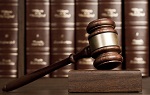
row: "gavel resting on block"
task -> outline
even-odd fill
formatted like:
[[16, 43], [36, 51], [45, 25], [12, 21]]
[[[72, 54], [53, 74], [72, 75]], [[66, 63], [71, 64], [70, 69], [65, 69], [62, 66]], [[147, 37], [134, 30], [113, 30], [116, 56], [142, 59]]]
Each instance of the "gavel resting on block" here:
[[[88, 38], [89, 42], [89, 46], [86, 47], [82, 50], [76, 54], [69, 54], [71, 55], [67, 58], [61, 61], [46, 67], [38, 70], [34, 72], [21, 77], [5, 85], [2, 90], [7, 92], [18, 88], [27, 84], [50, 73], [55, 70], [60, 68], [71, 63], [75, 63], [78, 60], [82, 58], [91, 57], [93, 57], [95, 60], [93, 64], [96, 69], [98, 69], [97, 72], [100, 72], [103, 70], [106, 70], [106, 72], [105, 72], [106, 74], [108, 69], [108, 75], [111, 74], [112, 78], [114, 78], [113, 74], [117, 75], [117, 73], [110, 73], [111, 71], [110, 69], [116, 68], [118, 66], [122, 63], [123, 59], [121, 55], [121, 48], [118, 44], [117, 31], [116, 33], [115, 26], [115, 22], [110, 19], [106, 18], [101, 18], [103, 19], [98, 19], [93, 21], [89, 23], [86, 30], [89, 35]], [[86, 75], [90, 71], [84, 71]], [[128, 73], [128, 71], [126, 71], [131, 77], [132, 73]], [[98, 77], [102, 75], [99, 73], [97, 73]], [[108, 81], [111, 80], [111, 77], [109, 77]], [[73, 73], [73, 75], [75, 74], [76, 76], [76, 73]], [[84, 76], [84, 73], [81, 74], [82, 75]], [[120, 72], [119, 74], [118, 78], [120, 76]], [[104, 76], [103, 74], [102, 78]], [[92, 78], [92, 73], [91, 76]], [[142, 77], [137, 77], [140, 78]], [[118, 70], [117, 72], [119, 72]], [[78, 74], [80, 75], [80, 73]], [[137, 82], [139, 82], [138, 80]], [[71, 81], [70, 83], [72, 83]], [[107, 92], [106, 90], [105, 92]]]

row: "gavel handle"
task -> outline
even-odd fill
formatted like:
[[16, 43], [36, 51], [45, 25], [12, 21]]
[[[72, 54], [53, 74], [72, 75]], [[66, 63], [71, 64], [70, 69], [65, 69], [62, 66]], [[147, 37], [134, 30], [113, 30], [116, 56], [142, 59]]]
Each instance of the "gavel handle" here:
[[23, 86], [31, 82], [35, 81], [35, 80], [40, 78], [46, 75], [47, 74], [48, 74], [54, 71], [55, 70], [60, 68], [71, 63], [74, 63], [75, 61], [85, 57], [90, 57], [90, 53], [89, 46], [88, 46], [83, 49], [83, 50], [76, 54], [75, 55], [71, 54], [70, 55], [69, 57], [61, 61], [46, 67], [38, 70], [34, 72], [23, 76], [5, 85], [2, 89], [2, 90], [6, 92], [11, 91], [18, 88]]

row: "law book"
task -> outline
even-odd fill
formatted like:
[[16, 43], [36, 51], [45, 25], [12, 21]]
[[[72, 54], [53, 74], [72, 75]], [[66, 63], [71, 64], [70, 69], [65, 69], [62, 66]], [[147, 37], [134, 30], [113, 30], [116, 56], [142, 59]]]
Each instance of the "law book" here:
[[[51, 0], [51, 32], [50, 41], [51, 52], [50, 50], [51, 55], [50, 60], [51, 58], [51, 64], [54, 64], [59, 61], [63, 59], [68, 57], [71, 53], [74, 53], [74, 14], [74, 0]], [[69, 71], [74, 69], [74, 64], [70, 64], [68, 65], [63, 67], [51, 73], [51, 77], [68, 77], [68, 73]]]
[[[48, 66], [50, 62], [50, 1], [48, 0], [26, 0], [25, 5], [26, 3], [26, 9], [25, 14], [26, 12], [25, 19], [26, 19], [25, 22], [25, 57], [25, 74], [27, 74], [42, 68]], [[49, 74], [47, 74], [47, 75], [43, 77], [49, 77]]]
[[0, 78], [14, 78], [18, 77], [18, 68], [17, 70], [18, 64], [18, 0], [0, 0]]
[[[118, 34], [118, 40], [119, 40], [118, 42], [121, 47], [122, 47], [122, 0], [98, 0], [98, 18], [110, 18], [115, 22], [116, 26], [115, 28]], [[114, 68], [117, 69], [122, 69], [122, 67], [123, 65], [118, 66], [120, 67]]]
[[142, 76], [149, 76], [149, 24], [148, 19], [149, 21], [148, 10], [148, 0], [125, 0], [124, 3], [124, 15], [125, 27], [124, 31], [125, 37], [125, 61], [126, 69], [135, 70], [140, 70], [142, 72]]
[[[86, 32], [86, 28], [89, 22], [90, 22], [98, 18], [98, 0], [75, 0], [75, 50], [76, 54], [78, 52], [85, 47], [89, 45], [88, 38], [88, 33]], [[77, 61], [75, 64], [75, 69], [78, 70], [82, 69], [83, 70], [93, 70], [96, 68], [93, 65], [93, 63], [94, 59], [92, 58], [82, 58], [82, 59]]]

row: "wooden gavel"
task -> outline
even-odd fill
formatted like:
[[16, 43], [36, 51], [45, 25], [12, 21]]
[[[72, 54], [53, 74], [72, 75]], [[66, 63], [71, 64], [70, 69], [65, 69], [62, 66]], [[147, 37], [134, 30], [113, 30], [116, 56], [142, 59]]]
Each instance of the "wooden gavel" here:
[[76, 54], [69, 54], [71, 55], [67, 58], [61, 61], [46, 67], [38, 70], [34, 72], [23, 76], [5, 85], [2, 89], [2, 90], [7, 92], [18, 88], [27, 84], [37, 79], [42, 77], [47, 74], [51, 73], [53, 71], [71, 63], [75, 63], [78, 60], [82, 58], [89, 57], [93, 57], [95, 60], [93, 64], [95, 68], [103, 70], [107, 70], [112, 69], [118, 66], [122, 63], [123, 59], [121, 55], [121, 48], [118, 44], [118, 40], [117, 33], [115, 29], [115, 22], [110, 19], [106, 18], [101, 18], [103, 19], [98, 19], [93, 21], [89, 23], [86, 30], [90, 34], [88, 38], [89, 42], [89, 46], [86, 47], [82, 50]]

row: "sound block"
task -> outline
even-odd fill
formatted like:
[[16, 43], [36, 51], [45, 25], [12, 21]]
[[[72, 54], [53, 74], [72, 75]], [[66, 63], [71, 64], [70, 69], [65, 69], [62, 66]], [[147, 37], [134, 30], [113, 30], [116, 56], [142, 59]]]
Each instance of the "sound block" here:
[[69, 84], [68, 88], [68, 92], [141, 92], [142, 90], [142, 77], [141, 72], [137, 70], [138, 71], [133, 71], [111, 70], [106, 70], [108, 71], [102, 70], [73, 70], [69, 72], [68, 81]]

